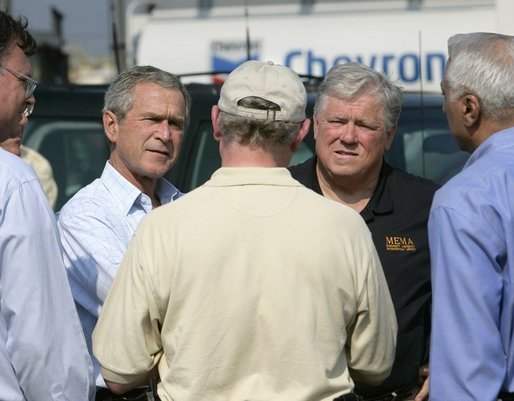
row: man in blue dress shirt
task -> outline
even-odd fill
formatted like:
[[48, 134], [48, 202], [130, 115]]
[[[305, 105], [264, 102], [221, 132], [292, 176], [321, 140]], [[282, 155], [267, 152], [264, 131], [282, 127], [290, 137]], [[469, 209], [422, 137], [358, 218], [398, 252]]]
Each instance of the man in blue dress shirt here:
[[30, 77], [30, 65], [28, 57], [35, 52], [35, 41], [26, 29], [26, 21], [22, 19], [17, 21], [4, 12], [0, 12], [0, 119], [0, 400], [5, 401], [44, 401], [67, 400], [84, 401], [94, 399], [94, 387], [91, 360], [88, 353], [64, 270], [54, 216], [47, 201], [40, 184], [32, 168], [19, 157], [22, 132], [35, 101], [33, 93], [37, 82]]
[[445, 101], [444, 109], [451, 129], [460, 148], [469, 152], [471, 156], [462, 171], [437, 192], [432, 207], [429, 222], [429, 236], [432, 264], [433, 306], [433, 320], [430, 367], [430, 400], [435, 401], [479, 401], [514, 400], [514, 37], [490, 33], [457, 34], [449, 39], [449, 57], [442, 85]]
[[[111, 145], [110, 157], [106, 164], [101, 177], [79, 191], [59, 212], [58, 226], [64, 251], [64, 260], [73, 295], [91, 355], [92, 351], [91, 337], [104, 301], [110, 289], [125, 251], [141, 219], [154, 208], [178, 198], [181, 194], [174, 186], [162, 177], [174, 164], [178, 157], [190, 110], [190, 98], [185, 88], [176, 76], [151, 66], [138, 66], [121, 73], [106, 91], [103, 113], [104, 131]], [[93, 358], [94, 375], [98, 389], [96, 400], [110, 399], [113, 395], [107, 390], [99, 370], [98, 362]]]

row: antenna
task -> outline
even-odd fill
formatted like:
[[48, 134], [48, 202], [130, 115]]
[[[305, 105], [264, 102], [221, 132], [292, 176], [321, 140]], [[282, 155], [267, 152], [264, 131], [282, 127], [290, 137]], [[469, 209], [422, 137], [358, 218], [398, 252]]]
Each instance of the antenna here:
[[[423, 68], [422, 45], [422, 34], [421, 29], [418, 33], [418, 46], [419, 52], [418, 56], [419, 60], [419, 68], [420, 90], [420, 126], [422, 135], [424, 141], [426, 133], [425, 130], [424, 100], [423, 73]], [[425, 153], [422, 149], [421, 155], [422, 159], [423, 170], [425, 170]]]
[[248, 0], [245, 0], [245, 13], [246, 33], [246, 45], [247, 57], [247, 61], [251, 60], [251, 42], [250, 38], [249, 21], [248, 4]]
[[117, 72], [120, 73], [121, 71], [121, 63], [119, 51], [119, 43], [117, 33], [118, 28], [116, 19], [115, 2], [114, 0], [111, 0], [110, 9], [111, 7], [111, 22], [113, 46], [114, 54], [116, 65]]
[[422, 44], [422, 34], [421, 30], [419, 31], [418, 32], [418, 46], [419, 52], [418, 56], [419, 60], [419, 67], [420, 89], [420, 105], [422, 129], [423, 133], [424, 131], [424, 112], [424, 96], [423, 77], [424, 79], [423, 73], [423, 69]]

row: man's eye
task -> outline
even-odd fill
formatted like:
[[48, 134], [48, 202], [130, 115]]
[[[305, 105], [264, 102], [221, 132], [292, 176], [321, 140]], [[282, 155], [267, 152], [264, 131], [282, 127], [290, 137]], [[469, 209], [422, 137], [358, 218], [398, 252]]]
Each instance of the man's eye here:
[[183, 129], [183, 123], [176, 121], [168, 121], [168, 124], [171, 128], [181, 130]]

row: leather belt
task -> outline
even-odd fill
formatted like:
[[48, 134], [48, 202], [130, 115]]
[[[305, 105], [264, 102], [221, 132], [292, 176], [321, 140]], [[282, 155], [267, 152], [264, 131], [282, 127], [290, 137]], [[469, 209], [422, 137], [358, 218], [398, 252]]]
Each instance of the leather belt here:
[[418, 381], [412, 383], [405, 386], [399, 388], [389, 393], [381, 395], [376, 397], [370, 398], [364, 398], [364, 401], [399, 401], [404, 400], [413, 395], [416, 391], [418, 387]]
[[148, 401], [147, 395], [148, 391], [148, 387], [144, 387], [129, 391], [121, 395], [113, 394], [109, 389], [105, 388], [97, 388], [96, 396], [95, 401]]

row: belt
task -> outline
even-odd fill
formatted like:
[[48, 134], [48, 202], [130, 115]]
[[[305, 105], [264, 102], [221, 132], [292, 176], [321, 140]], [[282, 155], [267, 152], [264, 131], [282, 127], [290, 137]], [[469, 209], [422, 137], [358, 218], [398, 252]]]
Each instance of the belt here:
[[514, 401], [514, 393], [501, 392], [498, 396], [498, 401]]
[[147, 401], [148, 399], [147, 395], [149, 391], [149, 387], [143, 387], [132, 390], [120, 395], [112, 393], [109, 389], [105, 388], [97, 388], [96, 396], [94, 401]]
[[404, 400], [413, 395], [416, 391], [418, 387], [418, 383], [416, 380], [415, 382], [399, 388], [391, 392], [376, 397], [370, 398], [365, 398], [364, 401], [399, 401]]

